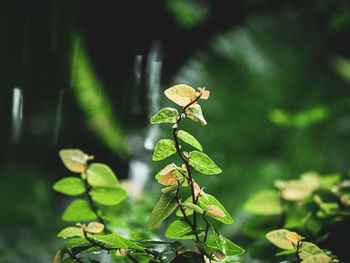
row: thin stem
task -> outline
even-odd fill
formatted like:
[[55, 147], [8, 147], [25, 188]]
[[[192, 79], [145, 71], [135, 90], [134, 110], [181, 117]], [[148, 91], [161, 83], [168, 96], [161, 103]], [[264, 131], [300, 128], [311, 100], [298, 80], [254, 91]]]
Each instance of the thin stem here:
[[83, 263], [83, 261], [82, 261], [76, 256], [75, 256], [68, 248], [67, 251], [70, 257], [74, 260], [79, 263]]
[[206, 212], [204, 211], [202, 215], [203, 215], [203, 218], [206, 223], [205, 235], [203, 240], [204, 242], [205, 243], [207, 239], [209, 229], [209, 225], [210, 226], [208, 221], [205, 216]]
[[[180, 149], [177, 136], [178, 130], [179, 125], [189, 107], [198, 101], [201, 96], [201, 94], [198, 96], [191, 102], [184, 107], [174, 126], [173, 133], [175, 147], [178, 154], [182, 160], [186, 167], [187, 172], [188, 176], [186, 178], [191, 189], [192, 198], [193, 204], [197, 204], [197, 200], [195, 195], [193, 181], [191, 172], [191, 168], [189, 164], [189, 160], [183, 154]], [[197, 232], [196, 234], [197, 226], [196, 212], [194, 210], [193, 212], [193, 224], [189, 224], [191, 226], [194, 232], [196, 238], [199, 242], [199, 238]], [[180, 203], [179, 202], [180, 208], [180, 209], [184, 215], [185, 215], [182, 207]], [[185, 220], [188, 221], [188, 224], [189, 220]]]
[[87, 178], [87, 174], [85, 169], [84, 174], [84, 183], [86, 191], [89, 204], [92, 210], [96, 216], [99, 222], [105, 226], [104, 230], [103, 230], [105, 234], [108, 234], [108, 229], [107, 231], [106, 225], [103, 219], [98, 213], [97, 209], [94, 203], [90, 194], [91, 187], [88, 183]]
[[299, 240], [298, 239], [297, 248], [297, 252], [296, 250], [297, 258], [297, 262], [300, 263], [301, 261], [299, 253], [301, 243], [303, 243]]
[[194, 231], [195, 231], [194, 226], [191, 222], [187, 216], [183, 207], [181, 203], [179, 195], [180, 183], [181, 182], [177, 181], [178, 185], [177, 190], [175, 196], [175, 198], [179, 205], [180, 209], [181, 213], [182, 211], [183, 216], [187, 223], [192, 229]]

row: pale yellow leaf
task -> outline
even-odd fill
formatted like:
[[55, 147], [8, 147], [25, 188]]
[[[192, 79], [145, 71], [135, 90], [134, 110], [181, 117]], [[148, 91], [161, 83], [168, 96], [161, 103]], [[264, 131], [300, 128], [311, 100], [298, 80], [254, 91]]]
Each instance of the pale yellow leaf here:
[[294, 200], [292, 201], [302, 200], [309, 196], [312, 193], [313, 189], [309, 187], [306, 183], [298, 180], [293, 180], [288, 182], [284, 189], [282, 189], [281, 194], [282, 198], [286, 199], [287, 200]]
[[93, 222], [89, 223], [87, 227], [85, 229], [86, 232], [93, 233], [99, 233], [103, 231], [104, 229], [104, 225], [100, 223], [96, 222]]
[[57, 251], [57, 252], [52, 262], [53, 263], [60, 263], [62, 258], [62, 250], [61, 250]]
[[299, 241], [299, 234], [295, 232], [288, 232], [290, 233], [286, 233], [285, 237], [294, 244], [297, 245]]
[[207, 214], [213, 217], [217, 218], [221, 218], [226, 216], [224, 212], [223, 212], [221, 208], [215, 205], [208, 205], [205, 210]]
[[86, 164], [88, 157], [85, 153], [80, 150], [76, 149], [64, 149], [59, 152], [59, 155], [62, 161], [66, 168], [73, 172], [77, 173], [81, 173], [85, 171], [86, 169]]
[[275, 230], [270, 232], [266, 234], [266, 238], [272, 243], [278, 247], [282, 249], [293, 249], [294, 247], [293, 243], [289, 240], [286, 238], [286, 234], [290, 233], [291, 232], [285, 229], [278, 229], [280, 230]]
[[131, 249], [117, 249], [116, 252], [116, 256], [126, 256], [130, 250]]
[[168, 186], [173, 184], [177, 181], [178, 177], [178, 175], [174, 173], [170, 173], [168, 174], [167, 174], [159, 179], [158, 182], [163, 185]]
[[187, 158], [189, 158], [189, 153], [185, 151], [183, 151], [184, 156]]
[[169, 88], [164, 92], [167, 97], [171, 100], [177, 104], [181, 106], [185, 106], [192, 102], [196, 96], [196, 91], [191, 87], [187, 85], [183, 84], [178, 84], [180, 85], [176, 85]]

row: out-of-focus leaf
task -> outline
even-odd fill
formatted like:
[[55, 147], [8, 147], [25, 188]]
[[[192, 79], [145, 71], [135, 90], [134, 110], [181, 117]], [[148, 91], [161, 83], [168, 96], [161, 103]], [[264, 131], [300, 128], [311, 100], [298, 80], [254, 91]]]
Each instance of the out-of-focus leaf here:
[[279, 229], [267, 233], [266, 236], [267, 239], [276, 246], [282, 249], [293, 249], [294, 247], [293, 243], [289, 240], [286, 238], [286, 234], [291, 233], [291, 232], [285, 229]]
[[87, 221], [96, 219], [96, 215], [95, 214], [91, 208], [88, 201], [84, 199], [79, 199], [75, 200], [67, 207], [62, 216], [62, 220], [68, 222], [76, 222]]
[[151, 118], [151, 122], [152, 124], [161, 123], [176, 123], [178, 115], [178, 111], [176, 109], [172, 108], [166, 108], [162, 109], [155, 115]]
[[197, 139], [192, 136], [192, 135], [185, 131], [181, 130], [179, 130], [177, 134], [178, 138], [179, 138], [183, 141], [196, 148], [201, 151], [203, 151], [201, 144], [199, 143]]
[[159, 141], [156, 146], [153, 155], [152, 160], [157, 161], [162, 160], [175, 153], [176, 153], [175, 142], [169, 139], [163, 139]]
[[98, 187], [94, 187], [89, 193], [94, 201], [103, 205], [110, 206], [112, 206], [120, 203], [127, 198], [127, 191], [120, 187], [112, 188]]
[[202, 173], [208, 175], [219, 174], [223, 171], [210, 159], [210, 157], [203, 153], [198, 151], [192, 151], [190, 155], [189, 164], [198, 171]]
[[174, 197], [174, 195], [168, 194], [162, 194], [161, 198], [160, 199], [154, 208], [150, 215], [147, 225], [146, 230], [151, 230], [158, 226], [161, 222], [167, 218], [176, 208], [178, 204]]
[[[302, 243], [299, 249], [299, 255], [300, 257], [303, 261], [309, 257], [316, 255], [322, 255], [326, 256], [326, 255], [319, 247], [314, 244], [310, 242], [305, 242], [307, 241], [303, 242]], [[311, 260], [310, 262], [312, 262]]]
[[199, 201], [199, 205], [202, 209], [206, 210], [207, 206], [211, 205], [215, 205], [217, 206], [224, 212], [225, 216], [220, 218], [217, 217], [213, 219], [215, 219], [225, 224], [229, 224], [233, 223], [233, 220], [229, 213], [226, 210], [216, 198], [209, 194], [207, 194], [208, 200], [203, 196], [200, 196]]
[[78, 173], [85, 171], [86, 164], [87, 158], [88, 157], [85, 153], [78, 149], [64, 149], [59, 151], [59, 155], [66, 168], [73, 172]]
[[277, 215], [282, 213], [282, 208], [279, 197], [279, 193], [277, 191], [273, 190], [264, 190], [257, 193], [248, 199], [245, 203], [243, 208], [248, 212], [257, 215], [261, 215], [265, 216], [272, 215]]
[[187, 85], [183, 84], [180, 84], [173, 86], [164, 91], [165, 95], [172, 101], [181, 106], [185, 106], [192, 102], [192, 101], [196, 96], [196, 91], [191, 87]]
[[[198, 213], [203, 214], [204, 210], [197, 205], [196, 205], [191, 202], [185, 202], [180, 204], [186, 209], [190, 209]], [[186, 212], [185, 213], [186, 215]]]
[[90, 165], [89, 166], [87, 170], [87, 180], [90, 185], [94, 187], [98, 187], [115, 188], [119, 186], [119, 183], [117, 178], [114, 173], [110, 167], [104, 164], [100, 163], [94, 163]]
[[82, 180], [82, 179], [75, 177], [67, 177], [60, 180], [53, 185], [53, 188], [54, 190], [63, 194], [69, 195], [73, 196], [82, 194], [86, 191], [84, 183]]
[[203, 126], [207, 125], [207, 123], [203, 115], [201, 107], [199, 104], [195, 104], [197, 105], [190, 106], [186, 112], [186, 116], [190, 119], [201, 124]]
[[58, 233], [57, 236], [66, 239], [66, 238], [77, 237], [84, 237], [82, 229], [79, 227], [69, 227], [65, 228]]

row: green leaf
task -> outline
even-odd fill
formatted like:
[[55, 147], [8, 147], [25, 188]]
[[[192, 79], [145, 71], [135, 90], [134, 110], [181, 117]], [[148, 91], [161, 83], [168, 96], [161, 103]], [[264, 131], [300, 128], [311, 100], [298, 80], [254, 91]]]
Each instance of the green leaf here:
[[185, 142], [201, 151], [203, 151], [201, 144], [190, 134], [188, 132], [181, 130], [179, 130], [177, 134], [178, 138], [179, 138]]
[[331, 261], [329, 257], [325, 255], [319, 254], [318, 255], [314, 255], [306, 258], [306, 259], [301, 262], [303, 263], [331, 263]]
[[165, 236], [169, 238], [180, 239], [194, 239], [195, 237], [195, 235], [191, 234], [192, 230], [191, 226], [190, 226], [183, 220], [176, 220], [170, 224], [165, 234]]
[[123, 249], [132, 248], [140, 250], [144, 250], [142, 249], [144, 248], [136, 244], [128, 239], [121, 236], [117, 234], [109, 234], [105, 235], [103, 234], [99, 234], [97, 235], [93, 235], [92, 239], [101, 243], [104, 243], [107, 247], [114, 248], [119, 248]]
[[299, 249], [299, 255], [302, 260], [304, 260], [309, 257], [316, 255], [325, 255], [325, 254], [319, 247], [314, 244], [310, 242], [305, 242], [307, 241], [303, 242], [302, 243]]
[[118, 248], [125, 249], [129, 248], [129, 247], [126, 241], [126, 238], [116, 234], [105, 234], [107, 235], [101, 234], [97, 234], [99, 235], [93, 235], [92, 239], [101, 243], [104, 243], [106, 247], [113, 248]]
[[195, 169], [203, 174], [210, 175], [216, 174], [220, 174], [222, 171], [210, 158], [210, 157], [203, 153], [198, 151], [194, 151], [190, 153], [189, 164]]
[[278, 191], [274, 190], [264, 190], [257, 193], [248, 199], [244, 204], [243, 208], [248, 212], [257, 215], [267, 216], [272, 215], [277, 215], [281, 214], [283, 210], [280, 201], [280, 199]]
[[187, 117], [192, 120], [199, 123], [203, 126], [205, 126], [207, 124], [206, 120], [205, 120], [202, 112], [201, 107], [199, 104], [195, 104], [197, 105], [190, 106], [187, 111], [186, 114]]
[[191, 202], [185, 202], [181, 204], [182, 206], [186, 208], [197, 212], [201, 214], [205, 213], [204, 212], [204, 210], [198, 206], [194, 204]]
[[209, 200], [209, 201], [204, 197], [206, 196], [200, 196], [199, 202], [199, 206], [203, 209], [205, 210], [208, 205], [215, 205], [219, 207], [225, 213], [225, 217], [219, 218], [213, 218], [216, 220], [220, 221], [225, 224], [229, 224], [233, 223], [233, 219], [232, 218], [226, 210], [216, 198], [209, 194], [206, 194]]
[[293, 249], [294, 247], [293, 243], [288, 239], [286, 238], [286, 234], [290, 233], [290, 231], [285, 229], [280, 229], [272, 231], [271, 231], [266, 234], [266, 238], [272, 243], [276, 246], [282, 249], [287, 249], [285, 250]]
[[75, 200], [67, 207], [62, 216], [62, 220], [68, 222], [74, 222], [87, 221], [96, 219], [96, 215], [95, 214], [91, 208], [88, 201], [84, 199], [79, 199]]
[[83, 180], [79, 178], [75, 177], [67, 177], [60, 180], [53, 185], [53, 189], [58, 192], [68, 195], [73, 196], [82, 194], [86, 191]]
[[62, 244], [58, 249], [61, 250], [66, 248], [70, 248], [81, 245], [88, 244], [89, 242], [84, 238], [73, 238], [75, 239], [71, 239]]
[[176, 123], [178, 115], [178, 111], [176, 109], [172, 108], [163, 108], [155, 115], [151, 118], [151, 122], [152, 124], [161, 123]]
[[77, 237], [84, 237], [82, 229], [79, 227], [69, 227], [65, 228], [58, 233], [57, 236], [66, 239], [66, 238]]
[[208, 247], [214, 250], [219, 250], [225, 254], [227, 256], [233, 256], [242, 254], [246, 251], [223, 236], [221, 235], [216, 236], [212, 235], [208, 235], [206, 243]]
[[[186, 216], [192, 215], [193, 214], [193, 210], [188, 208], [184, 207], [184, 209]], [[183, 215], [180, 208], [179, 208], [177, 212], [176, 211], [176, 216], [183, 217]], [[185, 203], [193, 202], [192, 201], [192, 196], [189, 196], [185, 201]]]
[[110, 206], [112, 206], [120, 203], [127, 198], [127, 191], [120, 187], [114, 188], [112, 188], [94, 187], [89, 193], [94, 201], [103, 205]]
[[154, 208], [149, 218], [146, 229], [151, 230], [158, 226], [161, 222], [167, 218], [176, 208], [178, 205], [177, 201], [175, 200], [174, 195], [166, 194], [162, 194], [161, 198], [160, 199]]
[[114, 173], [110, 167], [104, 164], [100, 163], [94, 163], [90, 165], [89, 166], [87, 170], [87, 180], [90, 185], [94, 187], [100, 187], [115, 188], [119, 186], [119, 183], [117, 178]]
[[154, 151], [152, 159], [153, 161], [157, 161], [162, 160], [169, 156], [170, 156], [175, 153], [176, 153], [175, 142], [169, 139], [161, 139], [157, 144]]

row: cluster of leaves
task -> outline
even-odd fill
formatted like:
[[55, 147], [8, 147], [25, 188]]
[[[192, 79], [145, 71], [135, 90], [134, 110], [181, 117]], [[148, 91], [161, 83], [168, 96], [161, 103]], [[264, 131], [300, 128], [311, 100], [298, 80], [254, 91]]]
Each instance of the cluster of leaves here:
[[[66, 195], [75, 196], [86, 195], [75, 200], [67, 207], [62, 216], [63, 221], [77, 224], [65, 228], [58, 233], [58, 237], [69, 239], [60, 246], [54, 259], [54, 263], [65, 262], [98, 262], [97, 258], [91, 258], [91, 253], [96, 254], [108, 253], [114, 261], [141, 262], [210, 262], [220, 260], [230, 262], [245, 251], [220, 234], [215, 227], [215, 220], [225, 224], [233, 224], [233, 219], [217, 199], [204, 191], [193, 177], [194, 170], [205, 175], [212, 175], [219, 174], [223, 171], [204, 153], [201, 145], [190, 133], [179, 129], [180, 122], [186, 117], [203, 125], [207, 124], [197, 100], [201, 99], [208, 99], [210, 92], [204, 89], [198, 88], [198, 92], [186, 85], [180, 84], [166, 90], [165, 95], [174, 102], [183, 107], [180, 115], [175, 108], [165, 108], [161, 110], [151, 119], [151, 123], [173, 123], [173, 139], [163, 139], [158, 142], [153, 152], [153, 160], [159, 161], [177, 153], [182, 161], [181, 166], [174, 163], [166, 165], [155, 177], [160, 184], [166, 186], [162, 190], [162, 195], [150, 215], [146, 226], [146, 230], [152, 230], [168, 217], [178, 208], [176, 214], [179, 218], [171, 223], [168, 227], [165, 234], [169, 239], [176, 239], [176, 241], [162, 241], [158, 239], [143, 239], [127, 238], [116, 233], [117, 228], [128, 228], [127, 223], [119, 221], [112, 213], [108, 212], [108, 207], [120, 206], [127, 197], [127, 192], [122, 186], [109, 166], [99, 163], [87, 163], [94, 158], [86, 154], [80, 150], [74, 149], [61, 150], [59, 154], [66, 168], [72, 172], [80, 174], [80, 177], [65, 177], [53, 185], [54, 190]], [[197, 149], [189, 152], [183, 151], [178, 139]]]
[[[169, 238], [178, 239], [191, 239], [195, 248], [186, 252], [187, 256], [192, 258], [200, 256], [200, 262], [222, 260], [226, 257], [228, 262], [232, 256], [236, 256], [244, 253], [244, 250], [219, 234], [212, 220], [216, 220], [226, 224], [230, 224], [234, 221], [219, 201], [213, 196], [205, 192], [198, 184], [198, 178], [194, 179], [194, 171], [206, 175], [213, 175], [220, 174], [222, 171], [211, 159], [207, 154], [203, 153], [203, 149], [200, 143], [190, 134], [183, 130], [179, 130], [179, 126], [182, 120], [186, 117], [204, 126], [207, 124], [202, 112], [201, 107], [198, 103], [199, 99], [208, 99], [210, 93], [207, 90], [199, 88], [197, 93], [192, 87], [182, 84], [166, 89], [165, 94], [170, 100], [183, 107], [180, 114], [175, 108], [165, 108], [159, 111], [151, 120], [151, 124], [165, 123], [169, 123], [173, 124], [173, 139], [162, 139], [157, 143], [153, 155], [153, 161], [159, 161], [177, 153], [182, 164], [169, 163], [154, 177], [159, 183], [167, 187], [161, 189], [162, 193], [159, 201], [154, 208], [147, 224], [147, 229], [151, 230], [155, 228], [178, 208], [176, 215], [181, 218], [172, 222], [168, 227], [165, 235]], [[183, 147], [179, 143], [179, 139], [190, 146], [196, 149], [188, 152], [183, 150]], [[179, 257], [183, 257], [182, 250], [178, 250]], [[191, 262], [187, 258], [187, 262]]]
[[[312, 262], [324, 263], [339, 262], [331, 252], [327, 251], [325, 252], [313, 243], [305, 241], [301, 241], [305, 239], [305, 238], [295, 232], [290, 231], [285, 229], [279, 229], [270, 232], [266, 234], [266, 238], [272, 243], [279, 248], [284, 250], [283, 252], [277, 253], [277, 256], [289, 256], [290, 260], [287, 262], [293, 262], [314, 263]], [[293, 261], [293, 255], [295, 256]]]
[[[330, 233], [327, 232], [328, 227], [346, 221], [350, 216], [350, 204], [349, 200], [350, 194], [350, 180], [346, 178], [342, 178], [341, 174], [320, 175], [315, 172], [308, 172], [301, 175], [298, 180], [283, 181], [279, 180], [275, 181], [275, 189], [264, 190], [253, 195], [244, 205], [244, 209], [253, 214], [271, 219], [271, 217], [279, 217], [279, 222], [277, 227], [281, 227], [294, 230], [298, 232], [304, 233], [309, 237], [318, 242], [326, 240]], [[284, 235], [290, 231], [282, 229], [270, 232], [267, 237], [271, 242], [283, 249], [294, 249], [289, 245], [283, 247], [274, 241], [273, 237], [279, 236], [279, 240], [285, 240], [289, 238]], [[317, 258], [323, 257], [325, 261], [311, 261], [315, 258], [306, 259], [305, 254], [300, 255], [297, 261], [303, 260], [303, 262], [330, 262], [331, 258], [327, 258], [323, 256], [318, 256]], [[308, 242], [303, 242], [304, 245], [299, 248], [308, 251], [310, 245], [313, 250], [316, 245]], [[295, 243], [298, 247], [300, 243]], [[289, 250], [286, 254], [290, 253]]]
[[[119, 261], [128, 258], [132, 261], [148, 262], [158, 257], [158, 254], [147, 249], [153, 246], [146, 243], [138, 242], [128, 239], [112, 231], [116, 227], [113, 226], [117, 224], [121, 227], [122, 222], [111, 213], [109, 213], [107, 208], [118, 205], [127, 198], [127, 191], [122, 188], [116, 176], [109, 166], [101, 163], [86, 163], [94, 157], [89, 156], [80, 150], [74, 149], [61, 150], [59, 154], [66, 168], [75, 173], [80, 174], [80, 177], [65, 177], [54, 184], [53, 188], [60, 193], [71, 196], [79, 196], [85, 194], [85, 198], [80, 198], [76, 199], [67, 207], [62, 216], [62, 220], [67, 222], [76, 223], [76, 225], [67, 227], [60, 231], [57, 236], [68, 240], [59, 247], [53, 262], [56, 263], [63, 262], [67, 263], [72, 262], [84, 262], [84, 256], [87, 256], [90, 262], [99, 262], [95, 259], [91, 259], [89, 256], [92, 252], [96, 254], [107, 252], [114, 260]], [[113, 229], [106, 227], [111, 225]], [[86, 224], [80, 222], [90, 222]]]

